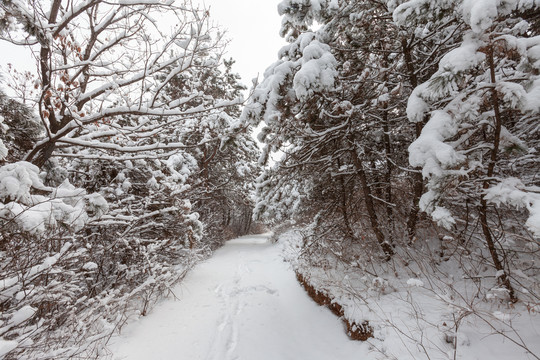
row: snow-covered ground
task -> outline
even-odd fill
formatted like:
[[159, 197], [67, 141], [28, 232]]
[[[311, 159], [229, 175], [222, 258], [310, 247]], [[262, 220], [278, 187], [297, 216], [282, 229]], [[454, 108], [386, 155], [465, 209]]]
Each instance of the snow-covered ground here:
[[345, 333], [343, 323], [326, 308], [316, 305], [299, 285], [289, 264], [283, 261], [281, 247], [268, 242], [269, 234], [244, 237], [230, 241], [210, 259], [196, 267], [174, 291], [178, 299], [166, 299], [147, 316], [125, 327], [119, 337], [112, 339], [110, 347], [113, 359], [192, 360], [200, 359], [209, 360], [295, 360], [364, 359], [368, 357], [368, 344], [350, 340]]
[[358, 274], [329, 271], [319, 274], [314, 267], [310, 272], [310, 279], [318, 288], [328, 292], [344, 309], [345, 317], [358, 323], [367, 319], [374, 328], [374, 338], [364, 342], [350, 340], [346, 335], [344, 324], [326, 308], [316, 305], [297, 281], [293, 270], [295, 242], [299, 240], [296, 232], [291, 231], [281, 235], [278, 244], [268, 242], [269, 234], [244, 237], [230, 241], [211, 258], [194, 269], [174, 291], [177, 297], [164, 300], [147, 316], [122, 328], [122, 334], [111, 341], [112, 359], [193, 360], [323, 360], [436, 359], [497, 360], [538, 358], [518, 344], [526, 344], [527, 348], [538, 355], [540, 348], [538, 341], [540, 321], [536, 311], [525, 311], [525, 305], [520, 303], [513, 307], [482, 302], [481, 306], [475, 303], [476, 315], [469, 315], [467, 308], [454, 308], [437, 293], [437, 289], [429, 287], [426, 279], [388, 276], [388, 280], [376, 278], [371, 286], [363, 286], [364, 278], [355, 280]]
[[[344, 316], [348, 321], [359, 324], [367, 320], [373, 328], [373, 337], [363, 344], [373, 351], [361, 360], [417, 360], [421, 359], [440, 360], [477, 360], [540, 359], [540, 313], [532, 300], [524, 295], [526, 290], [520, 288], [521, 298], [516, 304], [509, 303], [506, 292], [497, 293], [497, 281], [491, 268], [485, 266], [485, 275], [471, 283], [463, 278], [463, 268], [469, 264], [450, 259], [437, 262], [436, 256], [420, 257], [429, 253], [418, 252], [416, 256], [410, 253], [404, 258], [411, 259], [406, 266], [398, 256], [391, 262], [373, 263], [365, 268], [341, 261], [330, 252], [312, 253], [307, 258], [299, 256], [304, 253], [302, 231], [292, 229], [280, 235], [279, 240], [285, 257], [310, 285], [326, 294], [336, 303], [342, 306]], [[357, 251], [351, 243], [345, 250], [351, 255]], [[429, 243], [431, 239], [423, 239], [424, 245]]]

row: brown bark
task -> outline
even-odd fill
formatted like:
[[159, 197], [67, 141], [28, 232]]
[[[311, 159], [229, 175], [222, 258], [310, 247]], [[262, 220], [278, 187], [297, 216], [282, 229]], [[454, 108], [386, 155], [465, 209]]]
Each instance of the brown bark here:
[[41, 168], [51, 156], [56, 146], [55, 142], [50, 140], [40, 145], [35, 146], [29, 154], [25, 157], [25, 161], [28, 161]]
[[386, 189], [386, 199], [385, 197], [386, 205], [387, 219], [390, 229], [392, 231], [394, 227], [393, 214], [393, 209], [392, 204], [393, 200], [392, 187], [392, 178], [393, 164], [391, 160], [392, 151], [390, 135], [389, 131], [388, 118], [388, 112], [386, 109], [383, 114], [383, 123], [384, 141], [386, 157], [386, 171], [385, 175]]
[[[50, 86], [50, 81], [51, 77], [50, 70], [50, 50], [49, 45], [46, 40], [41, 46], [40, 53], [40, 67], [43, 93], [46, 93]], [[43, 101], [46, 109], [40, 109], [42, 112], [41, 116], [43, 116], [43, 110], [48, 110], [48, 116], [51, 132], [56, 133], [59, 129], [59, 125], [54, 112], [50, 97], [45, 97], [44, 95]], [[61, 5], [61, 0], [54, 0], [51, 5], [51, 9], [48, 21], [48, 24], [55, 24]]]
[[[351, 240], [355, 239], [354, 233], [351, 226], [347, 209], [347, 195], [346, 191], [345, 182], [343, 176], [339, 176], [338, 180], [340, 185], [340, 209], [342, 213], [344, 223], [347, 235]], [[337, 161], [337, 165], [338, 169], [341, 167], [341, 163], [338, 157]]]
[[[60, 130], [60, 125], [56, 117], [50, 96], [45, 96], [50, 87], [51, 77], [50, 60], [50, 47], [45, 39], [41, 45], [39, 62], [40, 66], [41, 83], [43, 92], [39, 107], [41, 119], [48, 118], [43, 122], [48, 122], [50, 125], [47, 131], [51, 131], [53, 134]], [[35, 147], [30, 154], [26, 155], [26, 160], [30, 161], [39, 167], [41, 167], [50, 157], [55, 147], [55, 143], [50, 141], [40, 147]], [[61, 0], [54, 0], [51, 5], [50, 14], [48, 20], [48, 24], [55, 24], [61, 5]]]
[[[489, 179], [493, 177], [499, 149], [502, 120], [497, 91], [494, 86], [491, 91], [491, 101], [494, 112], [495, 121], [494, 128], [494, 133], [493, 146], [491, 150], [486, 176], [482, 186], [484, 190], [488, 189], [490, 185]], [[488, 208], [486, 200], [481, 196], [479, 209], [481, 226], [494, 266], [497, 271], [505, 271], [503, 262], [501, 261], [498, 253], [495, 244], [488, 222]], [[517, 301], [516, 296], [507, 274], [503, 273], [498, 279], [501, 284], [508, 290], [510, 299], [513, 303]], [[493, 47], [489, 46], [486, 53], [490, 70], [491, 83], [495, 85], [496, 81], [495, 68], [493, 52]]]
[[[407, 223], [408, 241], [411, 245], [415, 238], [419, 210], [419, 202], [424, 188], [423, 179], [420, 168], [415, 168], [416, 172], [412, 175], [413, 188], [412, 206], [408, 218]], [[411, 85], [414, 90], [418, 85], [418, 80], [415, 71], [411, 54], [411, 49], [406, 39], [402, 39], [402, 48], [408, 72]], [[417, 122], [415, 125], [415, 135], [417, 139], [420, 135], [423, 127], [422, 123]]]
[[372, 192], [367, 182], [367, 178], [361, 161], [354, 150], [351, 153], [353, 160], [361, 185], [364, 197], [364, 200], [370, 221], [371, 227], [376, 237], [376, 240], [386, 256], [386, 260], [389, 261], [394, 254], [391, 244], [387, 242], [383, 233], [380, 228], [376, 213], [375, 208], [372, 197]]

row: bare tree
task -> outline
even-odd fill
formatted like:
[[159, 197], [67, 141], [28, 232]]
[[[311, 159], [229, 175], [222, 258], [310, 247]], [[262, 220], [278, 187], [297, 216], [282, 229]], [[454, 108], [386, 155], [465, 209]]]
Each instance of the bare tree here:
[[[153, 140], [155, 134], [178, 125], [184, 120], [195, 116], [217, 112], [240, 101], [236, 100], [220, 101], [197, 90], [179, 99], [168, 96], [164, 90], [172, 80], [182, 74], [191, 79], [197, 79], [197, 73], [220, 66], [224, 45], [223, 36], [210, 21], [208, 10], [194, 8], [189, 1], [177, 4], [172, 1], [149, 0], [119, 1], [87, 0], [83, 1], [63, 0], [46, 1], [30, 0], [27, 8], [23, 2], [4, 2], [0, 5], [7, 17], [22, 25], [25, 31], [3, 30], [0, 39], [31, 48], [38, 61], [39, 79], [35, 85], [40, 91], [36, 100], [40, 118], [45, 130], [45, 135], [26, 156], [27, 160], [41, 167], [60, 147], [87, 147], [113, 150], [123, 153], [135, 153], [154, 150], [183, 148], [184, 144], [171, 142], [166, 144]], [[127, 126], [121, 118], [130, 115], [140, 116], [141, 121]], [[107, 142], [109, 138], [123, 138], [125, 146]], [[155, 118], [149, 123], [148, 116]]]

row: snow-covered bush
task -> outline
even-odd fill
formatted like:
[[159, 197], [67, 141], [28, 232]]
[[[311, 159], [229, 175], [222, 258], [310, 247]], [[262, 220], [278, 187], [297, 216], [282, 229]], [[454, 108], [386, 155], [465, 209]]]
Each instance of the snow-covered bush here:
[[[177, 179], [152, 189], [147, 184], [153, 173], [136, 171], [133, 167], [124, 169], [122, 173], [129, 175], [119, 181], [118, 174], [109, 188], [103, 185], [109, 179], [103, 171], [115, 171], [119, 168], [98, 168], [93, 161], [85, 174], [93, 177], [92, 171], [98, 172], [101, 183], [93, 183], [93, 189], [102, 193], [87, 194], [85, 190], [72, 185], [65, 179], [57, 187], [45, 186], [43, 179], [49, 178], [44, 174], [40, 174], [37, 167], [26, 161], [0, 166], [0, 276], [1, 280], [0, 299], [3, 307], [0, 334], [5, 358], [29, 358], [52, 359], [68, 358], [81, 354], [99, 353], [112, 333], [134, 314], [145, 314], [157, 299], [169, 290], [204, 253], [198, 250], [202, 226], [187, 200], [178, 201], [179, 190], [186, 184]], [[177, 178], [182, 168], [176, 159], [163, 166]], [[136, 209], [141, 204], [132, 198], [147, 199], [149, 208]], [[72, 177], [79, 184], [88, 185], [76, 177]], [[143, 173], [143, 183], [137, 183]], [[127, 178], [132, 184], [126, 187]]]
[[39, 175], [39, 169], [34, 165], [27, 162], [17, 162], [0, 167], [0, 226], [5, 229], [10, 228], [20, 229], [31, 234], [42, 234], [48, 230], [62, 226], [77, 231], [81, 229], [90, 221], [94, 219], [87, 214], [87, 208], [98, 216], [107, 211], [107, 202], [98, 194], [87, 195], [85, 190], [76, 188], [66, 180], [60, 186], [53, 188], [45, 186]]
[[107, 211], [107, 202], [98, 194], [87, 194], [85, 190], [73, 186], [67, 180], [55, 188], [45, 185], [36, 166], [26, 162], [16, 162], [0, 167], [0, 275], [1, 281], [0, 300], [2, 304], [2, 327], [0, 331], [3, 353], [12, 358], [26, 349], [42, 347], [41, 351], [46, 351], [43, 341], [54, 331], [58, 324], [68, 320], [68, 313], [84, 291], [84, 273], [80, 270], [86, 249], [78, 244], [74, 234], [98, 218]]

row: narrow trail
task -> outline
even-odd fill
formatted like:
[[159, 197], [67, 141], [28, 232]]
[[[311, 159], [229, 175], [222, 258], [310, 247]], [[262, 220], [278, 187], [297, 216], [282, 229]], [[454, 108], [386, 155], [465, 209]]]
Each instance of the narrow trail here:
[[366, 358], [367, 345], [348, 340], [342, 322], [326, 309], [315, 304], [301, 288], [288, 264], [283, 261], [279, 246], [268, 243], [268, 235], [254, 235], [231, 240], [210, 259], [194, 268], [175, 290], [179, 300], [164, 300], [146, 317], [125, 327], [121, 335], [112, 341], [113, 359], [144, 360], [286, 360], [342, 360]]

